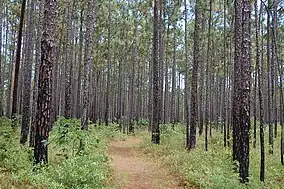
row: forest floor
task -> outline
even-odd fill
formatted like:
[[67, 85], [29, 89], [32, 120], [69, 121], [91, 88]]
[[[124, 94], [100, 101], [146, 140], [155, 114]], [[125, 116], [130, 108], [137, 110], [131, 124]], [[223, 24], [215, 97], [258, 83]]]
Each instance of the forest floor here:
[[141, 138], [138, 136], [132, 136], [125, 139], [126, 140], [113, 141], [110, 143], [109, 150], [109, 155], [111, 158], [111, 166], [114, 172], [113, 176], [115, 188], [120, 189], [175, 189], [184, 188], [182, 178], [176, 175], [175, 175], [165, 168], [161, 166], [161, 164], [150, 159], [145, 156], [143, 152], [139, 146], [141, 142]]

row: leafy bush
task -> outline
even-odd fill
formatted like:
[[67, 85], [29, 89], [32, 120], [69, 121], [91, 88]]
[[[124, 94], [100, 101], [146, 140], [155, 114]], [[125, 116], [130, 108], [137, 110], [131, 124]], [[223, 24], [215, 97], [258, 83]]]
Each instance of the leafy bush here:
[[36, 175], [31, 175], [32, 183], [38, 186], [45, 186], [48, 188], [67, 188], [65, 189], [74, 188], [104, 188], [109, 185], [108, 181], [110, 176], [110, 171], [108, 165], [108, 160], [107, 156], [103, 155], [95, 154], [90, 155], [83, 155], [77, 156], [63, 160], [60, 164], [56, 165], [52, 165], [47, 167], [41, 167], [39, 171]]
[[148, 126], [149, 124], [149, 119], [141, 118], [139, 120], [138, 118], [138, 123], [137, 124], [141, 126]]
[[107, 143], [104, 139], [109, 137], [109, 133], [114, 136], [116, 132], [115, 127], [96, 127], [90, 126], [89, 131], [81, 130], [80, 120], [59, 118], [54, 125], [53, 129], [50, 133], [49, 148], [49, 162], [48, 166], [42, 165], [33, 166], [33, 150], [26, 146], [19, 145], [19, 129], [15, 132], [11, 127], [11, 120], [5, 119], [1, 122], [0, 133], [0, 183], [5, 188], [61, 188], [82, 188], [86, 189], [91, 188], [110, 188], [109, 178], [111, 177], [111, 172], [109, 166], [109, 160], [106, 155], [107, 151]]
[[91, 126], [90, 129], [93, 130], [91, 129], [95, 130], [96, 134], [99, 138], [103, 138], [108, 141], [111, 140], [121, 139], [125, 137], [120, 131], [120, 129], [119, 124], [113, 123], [109, 123], [109, 126], [102, 125], [95, 127]]
[[79, 153], [86, 153], [90, 145], [85, 145], [84, 150], [83, 148], [83, 144], [89, 143], [91, 140], [87, 131], [81, 129], [80, 120], [74, 119], [69, 119], [59, 118], [50, 134], [50, 138], [49, 143], [53, 145], [53, 147], [59, 149], [58, 156], [62, 156], [66, 158], [67, 159], [69, 155], [73, 156], [78, 154]]
[[14, 130], [11, 126], [12, 122], [6, 117], [1, 117], [0, 120], [0, 167], [4, 170], [8, 172], [17, 172], [22, 169], [26, 167], [31, 167], [26, 165], [32, 160], [32, 151], [28, 147], [20, 145], [19, 142], [20, 140], [18, 135], [17, 134], [18, 132]]
[[[240, 184], [238, 174], [232, 161], [231, 148], [223, 148], [223, 136], [221, 133], [213, 131], [213, 137], [209, 137], [209, 151], [205, 152], [204, 149], [204, 135], [197, 138], [197, 148], [189, 152], [185, 148], [185, 129], [184, 125], [179, 125], [175, 126], [175, 130], [172, 130], [171, 125], [161, 125], [161, 145], [154, 145], [149, 143], [150, 139], [148, 134], [144, 133], [143, 137], [144, 139], [142, 146], [144, 153], [148, 155], [152, 160], [153, 156], [158, 159], [171, 169], [184, 177], [184, 179], [199, 188], [218, 188], [222, 189], [231, 188], [237, 189], [240, 188], [284, 188], [283, 178], [284, 172], [283, 166], [281, 164], [279, 158], [280, 140], [275, 141], [275, 151], [273, 155], [269, 155], [268, 150], [268, 141], [265, 142], [266, 146], [266, 174], [265, 183], [261, 183], [259, 180], [259, 173], [260, 167], [259, 163], [260, 159], [260, 155], [259, 148], [254, 149], [250, 148], [250, 182], [246, 185]], [[265, 136], [269, 136], [267, 132]]]

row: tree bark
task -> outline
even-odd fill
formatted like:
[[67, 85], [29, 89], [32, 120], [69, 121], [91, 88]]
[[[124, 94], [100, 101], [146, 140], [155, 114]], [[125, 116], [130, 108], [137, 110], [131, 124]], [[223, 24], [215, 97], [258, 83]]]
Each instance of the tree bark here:
[[278, 44], [278, 32], [277, 34], [278, 28], [278, 18], [277, 14], [278, 0], [274, 0], [273, 2], [273, 6], [272, 25], [273, 25], [272, 28], [272, 43], [273, 41], [272, 48], [272, 64], [271, 62], [272, 68], [272, 76], [273, 80], [271, 81], [273, 86], [272, 91], [274, 95], [273, 96], [272, 103], [274, 108], [273, 109], [273, 114], [274, 132], [274, 136], [276, 139], [277, 135], [277, 92], [278, 80], [276, 68], [277, 61], [277, 57], [276, 57], [278, 52], [276, 52], [277, 47], [276, 47]]
[[87, 130], [88, 130], [87, 119], [87, 110], [89, 103], [89, 89], [90, 85], [89, 84], [90, 82], [89, 77], [91, 64], [93, 60], [92, 55], [93, 45], [94, 21], [94, 13], [93, 11], [94, 7], [94, 3], [92, 0], [88, 0], [87, 6], [86, 17], [86, 26], [85, 45], [85, 49], [84, 72], [83, 89], [83, 93], [82, 114], [81, 121], [82, 129]]
[[[22, 36], [23, 30], [24, 20], [25, 14], [26, 0], [24, 0], [22, 1], [21, 12], [20, 22], [19, 26], [17, 44], [16, 56], [15, 67], [14, 77], [13, 94], [12, 109], [12, 113], [13, 119], [16, 119], [17, 110], [18, 100], [18, 86], [19, 74], [21, 55]], [[12, 125], [15, 126], [15, 123]]]
[[209, 12], [208, 29], [208, 36], [207, 49], [206, 66], [206, 76], [205, 74], [206, 80], [206, 96], [205, 113], [205, 151], [208, 151], [208, 134], [209, 116], [209, 86], [211, 83], [209, 79], [209, 75], [211, 70], [210, 69], [210, 60], [209, 62], [210, 55], [211, 37], [211, 29], [212, 11], [212, 0], [210, 0], [209, 4], [210, 8]]
[[77, 88], [77, 96], [76, 101], [77, 99], [76, 106], [77, 104], [76, 111], [76, 117], [79, 118], [81, 117], [81, 88], [82, 70], [82, 66], [83, 48], [83, 20], [84, 8], [82, 8], [80, 15], [80, 23], [79, 40], [79, 50], [78, 67], [78, 76], [77, 81], [78, 79]]
[[111, 39], [111, 15], [110, 4], [110, 0], [108, 2], [108, 58], [107, 75], [107, 81], [106, 92], [105, 99], [106, 97], [105, 106], [105, 112], [104, 117], [106, 126], [108, 126], [109, 116], [109, 108], [110, 88], [110, 81], [111, 63], [111, 45], [110, 47]]
[[69, 1], [71, 2], [68, 2], [68, 11], [67, 16], [68, 14], [67, 23], [67, 39], [65, 67], [65, 92], [65, 107], [64, 116], [67, 118], [71, 118], [71, 97], [72, 85], [71, 80], [72, 76], [73, 60], [73, 29], [72, 24], [74, 8], [74, 4], [73, 1]]
[[159, 27], [159, 23], [158, 18], [159, 20], [158, 13], [158, 0], [154, 0], [154, 22], [153, 41], [153, 118], [152, 137], [152, 143], [156, 144], [160, 144], [160, 139], [159, 120], [159, 72], [159, 66], [158, 53], [159, 55], [158, 48], [159, 41], [158, 37]]
[[188, 17], [187, 15], [188, 13], [187, 4], [186, 0], [184, 0], [185, 14], [185, 39], [184, 37], [185, 43], [185, 62], [186, 66], [185, 77], [185, 98], [184, 102], [185, 104], [185, 110], [186, 128], [186, 148], [189, 148], [189, 108], [188, 99], [189, 93], [188, 95], [189, 81], [189, 71], [188, 54], [188, 39], [187, 18]]
[[243, 37], [242, 30], [242, 18], [243, 20], [242, 14], [243, 2], [242, 0], [238, 0], [236, 1], [235, 2], [235, 48], [234, 69], [234, 85], [232, 114], [233, 134], [233, 160], [237, 160], [239, 161], [240, 142], [240, 138], [239, 133], [240, 133], [239, 116], [240, 106], [239, 108], [240, 96], [240, 89], [239, 87], [241, 83], [241, 79], [240, 75], [241, 71], [242, 43], [242, 35]]
[[[173, 57], [172, 74], [172, 80], [171, 97], [171, 122], [173, 130], [176, 122], [176, 32], [177, 20], [178, 19], [174, 18], [174, 24], [173, 28], [174, 32], [173, 43]], [[176, 7], [174, 7], [174, 14], [176, 11]], [[174, 6], [176, 6], [175, 3]]]
[[269, 153], [272, 154], [273, 154], [273, 126], [271, 121], [271, 117], [272, 107], [271, 109], [272, 103], [271, 98], [273, 94], [271, 88], [272, 88], [271, 84], [274, 85], [270, 82], [272, 81], [271, 70], [271, 42], [270, 37], [271, 39], [270, 24], [270, 18], [271, 18], [270, 14], [271, 0], [268, 0], [268, 7], [269, 7], [267, 11], [268, 11], [267, 14], [267, 99], [268, 105], [267, 109], [268, 113], [269, 134]]
[[[235, 8], [237, 18], [236, 19], [236, 24], [239, 18], [241, 18], [240, 22], [242, 25], [241, 31], [242, 37], [242, 41], [238, 41], [239, 37], [237, 32], [235, 37], [236, 43], [236, 51], [241, 53], [240, 61], [235, 64], [235, 70], [234, 75], [238, 82], [238, 86], [235, 85], [237, 93], [235, 95], [235, 106], [238, 106], [233, 108], [238, 110], [234, 116], [234, 126], [240, 129], [237, 133], [239, 140], [238, 139], [239, 145], [238, 151], [239, 169], [240, 181], [244, 183], [248, 182], [249, 172], [249, 139], [250, 117], [250, 80], [251, 52], [250, 29], [250, 24], [251, 6], [249, 0], [237, 0]], [[239, 56], [236, 53], [235, 56]], [[239, 49], [237, 48], [242, 47]], [[238, 29], [235, 30], [238, 31]]]
[[196, 128], [198, 120], [198, 109], [197, 94], [197, 90], [198, 70], [198, 66], [200, 62], [200, 47], [201, 27], [201, 2], [200, 0], [196, 0], [195, 11], [195, 21], [194, 38], [193, 63], [193, 67], [191, 89], [191, 109], [190, 130], [190, 134], [189, 149], [194, 149], [196, 145]]
[[[259, 105], [259, 109], [260, 133], [260, 147], [261, 151], [260, 171], [260, 181], [264, 182], [265, 168], [265, 158], [264, 139], [264, 122], [263, 118], [264, 114], [263, 109], [263, 105], [262, 90], [261, 85], [262, 87], [262, 81], [261, 70], [263, 67], [261, 69], [260, 61], [260, 52], [259, 43], [260, 23], [260, 15], [258, 18], [258, 9], [257, 0], [255, 0], [254, 4], [255, 12], [255, 24], [256, 30], [255, 34], [256, 40], [256, 72], [258, 73], [254, 74], [258, 77], [254, 79], [256, 80], [257, 78], [258, 82], [258, 91]], [[261, 2], [260, 13], [261, 15], [262, 13], [262, 4]], [[254, 140], [254, 144], [255, 146], [256, 137]], [[256, 89], [256, 84], [255, 86], [255, 91]], [[256, 136], [256, 131], [254, 131], [255, 133]]]
[[227, 63], [226, 54], [227, 56], [226, 49], [227, 49], [226, 45], [227, 41], [226, 34], [226, 0], [224, 0], [223, 4], [224, 8], [224, 29], [223, 34], [224, 38], [223, 45], [223, 80], [223, 90], [222, 99], [223, 97], [222, 104], [222, 117], [223, 135], [224, 147], [228, 146], [227, 145], [227, 137], [226, 135], [227, 133], [226, 128], [227, 130], [226, 123], [226, 104], [227, 99], [226, 86], [227, 77], [226, 73]]
[[[0, 46], [0, 117], [4, 115], [3, 100], [4, 88], [2, 88], [3, 82], [4, 84], [4, 80], [5, 78], [1, 76], [4, 75], [5, 75], [5, 71], [4, 67], [6, 67], [3, 65], [7, 63], [5, 61], [3, 64], [2, 57], [3, 53], [2, 52], [2, 27], [3, 17], [2, 19], [3, 15], [2, 12], [3, 8], [3, 4], [2, 0], [0, 0], [0, 43], [1, 41]], [[5, 35], [7, 36], [7, 32]]]
[[34, 1], [31, 1], [29, 9], [29, 14], [27, 28], [27, 40], [26, 55], [24, 65], [24, 80], [23, 101], [23, 110], [22, 121], [21, 134], [21, 138], [20, 140], [21, 144], [25, 144], [27, 140], [29, 132], [30, 122], [31, 107], [30, 105], [31, 89], [31, 85], [32, 67], [34, 44], [33, 46], [34, 28], [34, 19], [33, 21], [34, 15]]
[[43, 30], [41, 44], [41, 61], [39, 71], [39, 75], [38, 88], [39, 86], [38, 95], [37, 113], [36, 122], [35, 149], [34, 150], [35, 163], [37, 164], [43, 162], [48, 164], [48, 142], [49, 130], [51, 122], [50, 115], [52, 107], [51, 108], [52, 88], [52, 68], [55, 64], [54, 59], [56, 50], [55, 39], [57, 20], [57, 0], [44, 0]]

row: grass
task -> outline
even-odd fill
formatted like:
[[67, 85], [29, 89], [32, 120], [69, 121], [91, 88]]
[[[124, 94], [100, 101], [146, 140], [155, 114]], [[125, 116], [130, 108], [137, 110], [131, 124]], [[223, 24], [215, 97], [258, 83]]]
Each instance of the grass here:
[[[33, 166], [33, 150], [27, 146], [23, 146], [19, 144], [20, 136], [20, 132], [18, 128], [16, 131], [11, 128], [11, 121], [6, 118], [0, 118], [0, 178], [1, 188], [87, 188], [111, 188], [115, 187], [111, 184], [112, 172], [107, 154], [108, 149], [107, 145], [110, 140], [120, 140], [126, 137], [118, 131], [117, 125], [105, 126], [101, 126], [89, 125], [89, 132], [82, 131], [80, 128], [80, 121], [73, 119], [68, 120], [60, 118], [56, 123], [50, 135], [49, 146], [49, 166]], [[284, 188], [284, 167], [280, 162], [280, 138], [276, 138], [274, 146], [274, 154], [269, 154], [268, 137], [268, 128], [266, 128], [265, 141], [265, 149], [266, 153], [265, 160], [265, 184], [259, 181], [260, 158], [259, 137], [257, 141], [257, 148], [253, 150], [251, 142], [250, 155], [250, 182], [246, 185], [240, 184], [238, 174], [231, 155], [231, 147], [223, 148], [223, 135], [213, 129], [213, 135], [209, 139], [209, 151], [204, 152], [204, 136], [198, 137], [196, 149], [189, 152], [185, 149], [185, 128], [181, 125], [176, 126], [174, 131], [170, 125], [161, 126], [161, 145], [154, 145], [150, 143], [150, 135], [146, 132], [137, 131], [136, 135], [142, 136], [143, 140], [141, 147], [145, 154], [150, 158], [154, 158], [182, 177], [187, 182], [189, 187], [193, 185], [199, 188], [214, 188], [223, 189], [232, 188], [236, 189], [251, 188]], [[80, 148], [80, 140], [84, 148]]]
[[[107, 144], [109, 140], [123, 137], [117, 129], [116, 124], [108, 127], [89, 125], [89, 132], [82, 131], [80, 128], [80, 121], [73, 119], [68, 120], [61, 118], [56, 122], [53, 129], [50, 134], [49, 147], [49, 162], [48, 166], [41, 165], [37, 166], [33, 166], [33, 150], [26, 145], [24, 146], [19, 144], [20, 136], [20, 132], [18, 128], [15, 132], [11, 127], [11, 121], [6, 118], [0, 118], [0, 178], [1, 188], [49, 188], [53, 189], [60, 188], [77, 188], [112, 188], [111, 180], [112, 172], [109, 165], [109, 159], [107, 155]], [[84, 147], [80, 149], [80, 140]]]
[[209, 149], [206, 153], [204, 150], [204, 136], [198, 137], [196, 149], [189, 152], [185, 148], [185, 128], [179, 124], [173, 131], [170, 126], [162, 126], [161, 131], [161, 145], [154, 145], [150, 143], [150, 135], [147, 133], [141, 133], [144, 139], [141, 146], [145, 154], [151, 158], [155, 158], [162, 162], [165, 166], [169, 167], [172, 171], [182, 175], [185, 180], [199, 188], [214, 188], [223, 189], [232, 188], [236, 189], [249, 188], [284, 188], [284, 167], [280, 161], [280, 138], [276, 138], [274, 146], [274, 154], [272, 155], [268, 153], [268, 133], [265, 134], [266, 139], [265, 154], [265, 183], [261, 183], [259, 180], [260, 160], [260, 154], [259, 139], [257, 142], [257, 148], [253, 150], [251, 142], [250, 153], [250, 174], [249, 183], [246, 185], [240, 183], [237, 170], [232, 160], [231, 147], [223, 148], [223, 134], [213, 131], [212, 137], [209, 137]]

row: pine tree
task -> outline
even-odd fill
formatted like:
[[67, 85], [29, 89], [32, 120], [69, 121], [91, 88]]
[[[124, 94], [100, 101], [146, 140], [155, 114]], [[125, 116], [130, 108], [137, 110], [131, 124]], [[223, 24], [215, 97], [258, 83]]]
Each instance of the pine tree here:
[[38, 92], [37, 114], [36, 118], [35, 133], [35, 146], [34, 151], [35, 163], [48, 162], [48, 140], [49, 132], [51, 121], [51, 108], [52, 86], [52, 68], [55, 64], [55, 55], [56, 49], [55, 38], [57, 22], [57, 0], [44, 0], [43, 30], [41, 44], [41, 61], [39, 69]]

